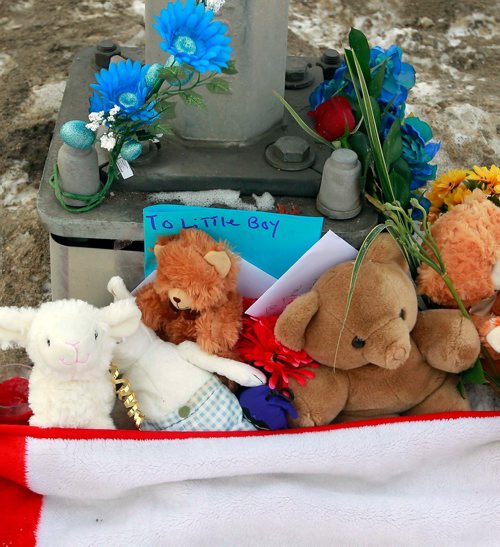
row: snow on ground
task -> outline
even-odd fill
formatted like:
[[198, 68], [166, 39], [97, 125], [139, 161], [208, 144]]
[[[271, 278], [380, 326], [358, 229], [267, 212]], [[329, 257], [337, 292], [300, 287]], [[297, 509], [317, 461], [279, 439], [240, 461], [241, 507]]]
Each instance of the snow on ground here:
[[249, 203], [249, 198], [242, 199], [240, 191], [232, 190], [211, 190], [209, 191], [183, 192], [163, 192], [153, 193], [148, 196], [148, 200], [152, 203], [159, 203], [178, 202], [184, 205], [207, 207], [218, 205], [223, 205], [227, 207], [253, 211], [257, 210], [270, 211], [274, 208], [275, 202], [274, 198], [270, 193], [266, 192], [260, 196], [253, 194], [252, 197], [255, 203]]
[[36, 189], [29, 185], [29, 177], [26, 169], [27, 163], [24, 161], [14, 161], [10, 169], [4, 173], [0, 175], [0, 202], [5, 207], [11, 208], [20, 206], [36, 198]]
[[31, 94], [22, 108], [25, 116], [30, 117], [40, 117], [40, 115], [56, 119], [62, 100], [66, 84], [66, 81], [58, 81], [44, 84], [40, 86], [34, 86], [31, 90]]

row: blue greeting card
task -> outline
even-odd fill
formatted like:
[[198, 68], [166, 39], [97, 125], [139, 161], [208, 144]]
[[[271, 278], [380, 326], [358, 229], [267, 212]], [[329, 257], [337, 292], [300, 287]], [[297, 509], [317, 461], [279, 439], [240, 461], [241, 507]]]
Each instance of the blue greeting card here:
[[155, 205], [143, 209], [145, 256], [145, 276], [149, 275], [156, 267], [156, 260], [152, 251], [158, 236], [177, 234], [181, 229], [196, 228], [204, 231], [217, 240], [227, 241], [233, 250], [245, 259], [264, 271], [277, 278], [290, 268], [306, 251], [320, 239], [324, 217], [308, 217], [256, 211], [247, 211], [173, 205]]

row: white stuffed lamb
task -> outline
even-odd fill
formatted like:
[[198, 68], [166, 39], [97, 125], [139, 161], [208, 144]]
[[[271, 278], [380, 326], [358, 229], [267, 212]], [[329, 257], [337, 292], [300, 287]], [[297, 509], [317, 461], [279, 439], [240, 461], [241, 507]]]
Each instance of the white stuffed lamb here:
[[102, 309], [98, 309], [81, 300], [60, 300], [42, 304], [38, 309], [28, 308], [0, 308], [0, 341], [3, 345], [13, 343], [25, 347], [34, 367], [29, 380], [29, 404], [33, 412], [29, 424], [41, 427], [94, 428], [115, 429], [110, 414], [116, 398], [109, 370], [113, 349], [117, 340], [129, 335], [139, 327], [141, 314], [133, 302], [125, 301], [112, 304]]
[[[136, 395], [139, 406], [146, 418], [140, 429], [147, 430], [206, 431], [225, 430], [254, 430], [253, 426], [245, 420], [237, 398], [230, 391], [213, 373], [222, 375], [244, 386], [251, 387], [261, 385], [266, 382], [266, 377], [262, 372], [246, 364], [207, 354], [196, 343], [187, 341], [177, 345], [161, 340], [154, 331], [141, 323], [139, 329], [116, 345], [112, 361], [129, 381]], [[135, 305], [135, 300], [126, 288], [121, 277], [113, 277], [108, 284], [108, 290], [114, 295], [115, 301], [127, 301]]]

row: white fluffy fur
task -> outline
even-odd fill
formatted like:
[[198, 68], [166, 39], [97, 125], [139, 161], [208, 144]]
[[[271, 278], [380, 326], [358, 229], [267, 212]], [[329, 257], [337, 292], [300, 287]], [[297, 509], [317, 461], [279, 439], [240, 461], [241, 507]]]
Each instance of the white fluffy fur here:
[[[261, 371], [245, 364], [205, 353], [196, 343], [187, 341], [177, 345], [161, 340], [152, 330], [141, 323], [140, 328], [115, 346], [113, 357], [113, 361], [130, 382], [143, 412], [148, 420], [153, 421], [160, 420], [172, 411], [181, 406], [212, 377], [212, 373], [217, 373], [248, 387], [262, 385], [267, 380]], [[120, 277], [113, 277], [108, 284], [108, 290], [114, 295], [115, 301], [127, 301], [135, 306], [135, 300], [128, 291]]]
[[140, 325], [140, 312], [129, 300], [114, 304], [102, 309], [98, 309], [81, 300], [62, 300], [42, 304], [38, 310], [30, 308], [0, 308], [0, 342], [15, 343], [26, 348], [28, 354], [33, 363], [33, 368], [29, 382], [29, 403], [33, 413], [29, 424], [42, 427], [95, 428], [110, 429], [115, 428], [110, 415], [115, 399], [115, 395], [109, 372], [113, 349], [117, 339], [132, 333]]

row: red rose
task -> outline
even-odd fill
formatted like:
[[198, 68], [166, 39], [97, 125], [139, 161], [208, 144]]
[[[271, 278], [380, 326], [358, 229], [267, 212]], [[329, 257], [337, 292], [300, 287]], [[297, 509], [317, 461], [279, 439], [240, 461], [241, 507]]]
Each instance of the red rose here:
[[355, 126], [355, 120], [350, 103], [344, 96], [335, 96], [321, 104], [313, 111], [308, 114], [315, 119], [316, 125], [315, 127], [318, 134], [329, 141], [333, 141], [339, 139], [345, 134], [346, 123], [351, 132]]

